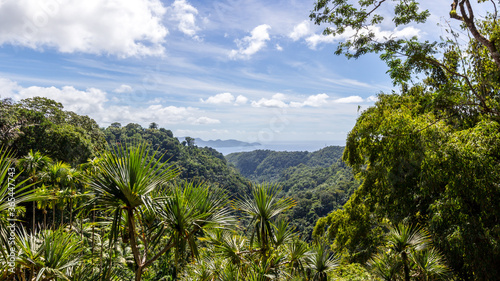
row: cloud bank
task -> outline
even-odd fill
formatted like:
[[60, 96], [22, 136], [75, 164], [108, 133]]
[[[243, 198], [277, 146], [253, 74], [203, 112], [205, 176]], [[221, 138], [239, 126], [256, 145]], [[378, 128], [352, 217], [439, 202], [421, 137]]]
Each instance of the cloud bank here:
[[105, 1], [97, 0], [44, 0], [10, 0], [1, 2], [0, 15], [0, 45], [9, 44], [40, 50], [47, 48], [54, 48], [63, 53], [73, 53], [78, 52], [96, 54], [109, 54], [121, 57], [162, 55], [165, 51], [162, 45], [169, 30], [162, 23], [166, 9], [160, 0], [130, 0], [126, 1], [116, 0]]
[[71, 86], [65, 86], [60, 88], [54, 87], [41, 87], [37, 86], [23, 87], [10, 79], [0, 78], [0, 88], [1, 98], [11, 98], [15, 101], [39, 96], [52, 99], [63, 104], [64, 110], [71, 111], [81, 115], [89, 115], [100, 124], [110, 123], [118, 121], [123, 122], [146, 123], [156, 122], [162, 125], [169, 124], [183, 124], [194, 125], [217, 124], [221, 121], [204, 115], [198, 108], [190, 107], [165, 106], [160, 104], [152, 104], [146, 107], [108, 104], [108, 95], [105, 91], [94, 88], [89, 88], [85, 90], [79, 90]]

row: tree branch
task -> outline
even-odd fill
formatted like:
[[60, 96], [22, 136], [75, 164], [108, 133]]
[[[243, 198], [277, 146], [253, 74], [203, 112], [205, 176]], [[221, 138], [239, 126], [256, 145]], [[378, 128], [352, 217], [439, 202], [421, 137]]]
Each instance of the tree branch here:
[[[486, 47], [491, 55], [497, 66], [500, 70], [500, 54], [497, 49], [494, 43], [489, 40], [480, 33], [477, 28], [474, 22], [474, 16], [473, 9], [471, 5], [469, 0], [454, 0], [451, 7], [450, 17], [461, 21], [465, 23], [468, 29], [476, 40], [481, 44]], [[457, 5], [459, 6], [461, 15], [458, 15], [456, 11]]]
[[153, 257], [149, 260], [144, 263], [144, 268], [148, 267], [149, 266], [155, 261], [162, 255], [174, 246], [174, 243], [172, 243], [172, 236], [167, 243], [167, 245], [159, 252]]

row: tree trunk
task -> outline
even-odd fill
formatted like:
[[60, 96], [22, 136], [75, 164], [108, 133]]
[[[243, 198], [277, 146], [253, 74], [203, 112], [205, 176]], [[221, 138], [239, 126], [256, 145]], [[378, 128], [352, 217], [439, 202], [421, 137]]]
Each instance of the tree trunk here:
[[73, 213], [72, 206], [72, 199], [70, 199], [70, 229], [72, 229], [72, 217]]
[[141, 281], [142, 277], [142, 272], [143, 268], [139, 266], [136, 270], [135, 277], [135, 281]]
[[143, 268], [143, 263], [141, 260], [138, 249], [137, 245], [136, 236], [135, 226], [134, 215], [133, 209], [129, 208], [127, 208], [127, 215], [128, 227], [130, 243], [137, 269], [136, 270], [135, 280], [140, 281], [141, 279], [142, 272]]
[[80, 227], [81, 235], [81, 239], [83, 242], [83, 228], [84, 230], [83, 222], [83, 218], [80, 218], [80, 223], [81, 223]]
[[402, 258], [403, 266], [405, 281], [410, 281], [410, 277], [408, 265], [408, 260], [407, 253], [403, 251], [401, 254]]
[[35, 231], [36, 224], [35, 219], [35, 215], [36, 203], [37, 202], [33, 201], [33, 221], [32, 228], [33, 226], [32, 230], [33, 234]]
[[101, 228], [101, 237], [100, 254], [100, 273], [102, 276], [103, 268], [103, 255], [104, 239], [104, 232], [102, 226]]
[[43, 209], [44, 220], [44, 224], [43, 227], [45, 231], [47, 228], [47, 222], [46, 217], [47, 219], [47, 213], [46, 209]]
[[[95, 204], [94, 206], [94, 210], [92, 210], [92, 230], [91, 247], [91, 254], [92, 260], [93, 261], [94, 254], [94, 241], [95, 225]], [[92, 264], [94, 263], [92, 262]]]
[[55, 230], [55, 215], [56, 211], [55, 204], [53, 205], [52, 214], [52, 229]]

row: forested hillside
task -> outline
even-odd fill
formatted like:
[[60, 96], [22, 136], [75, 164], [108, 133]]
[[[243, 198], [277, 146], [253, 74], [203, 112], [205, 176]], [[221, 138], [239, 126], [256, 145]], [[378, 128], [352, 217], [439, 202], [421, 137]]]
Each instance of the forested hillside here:
[[18, 157], [22, 157], [28, 154], [30, 150], [37, 151], [53, 158], [70, 164], [74, 166], [84, 163], [99, 151], [103, 151], [106, 147], [106, 141], [102, 132], [96, 122], [87, 116], [81, 116], [72, 112], [64, 111], [62, 104], [46, 98], [36, 97], [22, 100], [16, 103], [8, 99], [1, 100], [0, 105], [0, 144], [7, 147], [11, 147]]
[[233, 153], [226, 156], [229, 162], [235, 166], [244, 176], [258, 183], [268, 182], [277, 183], [282, 189], [283, 196], [294, 198], [297, 204], [284, 216], [306, 239], [310, 239], [313, 228], [319, 218], [325, 216], [332, 211], [341, 207], [360, 184], [354, 177], [352, 171], [341, 159], [345, 147], [329, 146], [314, 152], [281, 152], [266, 150], [258, 150], [250, 152]]
[[185, 141], [180, 142], [169, 129], [160, 128], [153, 122], [148, 128], [144, 128], [138, 124], [131, 123], [122, 127], [120, 123], [114, 123], [103, 130], [106, 141], [112, 146], [118, 146], [124, 144], [138, 144], [144, 142], [150, 145], [150, 150], [158, 152], [158, 157], [162, 155], [162, 162], [167, 160], [181, 170], [180, 171], [179, 179], [192, 180], [202, 182], [208, 182], [219, 186], [230, 192], [231, 196], [233, 196], [247, 192], [245, 187], [249, 184], [248, 180], [241, 176], [235, 169], [228, 166], [226, 160], [223, 155], [212, 148], [208, 147], [199, 147], [195, 145], [194, 139], [187, 137]]
[[69, 164], [74, 168], [85, 163], [107, 148], [108, 144], [112, 147], [123, 145], [137, 145], [143, 143], [147, 143], [151, 152], [156, 151], [156, 156], [162, 158], [162, 162], [167, 161], [181, 170], [179, 178], [200, 181], [205, 181], [218, 185], [227, 190], [232, 194], [242, 193], [249, 182], [233, 169], [228, 166], [222, 154], [211, 148], [200, 148], [195, 146], [193, 140], [180, 142], [175, 138], [170, 130], [160, 128], [154, 123], [147, 128], [132, 123], [122, 127], [118, 122], [104, 129], [100, 128], [95, 121], [87, 116], [81, 116], [69, 111], [65, 111], [60, 103], [49, 99], [37, 97], [23, 100], [17, 103], [7, 99], [1, 101], [0, 132], [1, 145], [11, 148], [19, 158], [25, 157], [31, 151], [37, 151], [51, 158], [55, 161], [62, 161]]
[[256, 182], [273, 182], [278, 180], [286, 169], [303, 164], [310, 167], [328, 167], [337, 162], [342, 156], [344, 148], [336, 146], [329, 146], [315, 152], [299, 151], [295, 151], [291, 152], [285, 151], [257, 150], [249, 152], [245, 152], [233, 153], [226, 155], [226, 159], [238, 169], [242, 175]]

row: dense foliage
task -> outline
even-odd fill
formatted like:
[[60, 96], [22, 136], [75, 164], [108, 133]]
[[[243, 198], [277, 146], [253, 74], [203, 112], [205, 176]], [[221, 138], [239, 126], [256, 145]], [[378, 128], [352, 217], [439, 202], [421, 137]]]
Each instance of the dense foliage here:
[[279, 183], [283, 191], [283, 196], [292, 197], [297, 203], [284, 217], [297, 229], [306, 240], [310, 240], [313, 228], [319, 218], [343, 206], [350, 196], [359, 185], [359, 181], [355, 180], [350, 168], [340, 160], [344, 147], [330, 146], [314, 152], [281, 152], [266, 150], [258, 150], [250, 152], [233, 153], [226, 156], [229, 162], [235, 166], [243, 175], [257, 182], [272, 182]]
[[[292, 198], [283, 196], [282, 188], [276, 185], [251, 185], [233, 168], [228, 166], [224, 157], [212, 148], [198, 148], [191, 137], [180, 143], [171, 132], [152, 124], [147, 130], [136, 124], [121, 125], [116, 123], [103, 130], [94, 126], [74, 128], [74, 120], [89, 119], [89, 124], [96, 124], [93, 120], [64, 110], [57, 102], [42, 98], [37, 98], [14, 103], [9, 100], [2, 100], [2, 143], [10, 149], [0, 151], [1, 199], [16, 198], [14, 207], [6, 203], [0, 205], [1, 219], [0, 251], [1, 279], [54, 280], [155, 280], [176, 279], [191, 280], [234, 279], [255, 280], [271, 279], [285, 280], [292, 278], [324, 280], [337, 264], [328, 246], [320, 243], [308, 244], [300, 239], [298, 231], [286, 220], [286, 212], [297, 203]], [[30, 129], [46, 137], [60, 126], [75, 132], [72, 150], [65, 146], [43, 148], [48, 141], [39, 143]], [[16, 228], [10, 228], [9, 216], [17, 217]], [[38, 123], [24, 116], [39, 116]], [[109, 145], [97, 146], [105, 139]], [[17, 155], [11, 153], [17, 148]]]
[[285, 151], [257, 150], [249, 152], [245, 152], [233, 153], [226, 155], [226, 159], [238, 169], [242, 175], [256, 182], [274, 182], [279, 181], [286, 169], [291, 167], [295, 167], [301, 164], [311, 167], [329, 167], [342, 157], [343, 147], [330, 146], [311, 153], [306, 151], [299, 152], [299, 151], [291, 152]]
[[[387, 224], [404, 222], [424, 226], [428, 231], [434, 245], [444, 256], [458, 280], [493, 280], [499, 277], [497, 262], [500, 258], [499, 240], [500, 194], [498, 175], [500, 171], [500, 129], [499, 92], [500, 62], [498, 54], [498, 18], [495, 1], [478, 1], [487, 3], [486, 14], [474, 17], [476, 11], [468, 0], [450, 1], [452, 8], [449, 16], [462, 22], [461, 32], [449, 28], [449, 39], [441, 42], [419, 42], [418, 38], [404, 39], [387, 38], [383, 43], [372, 35], [361, 31], [380, 24], [382, 19], [376, 12], [386, 2], [393, 2], [394, 13], [393, 22], [398, 25], [424, 21], [429, 13], [420, 10], [417, 1], [342, 1], [318, 1], [312, 15], [317, 24], [330, 23], [334, 25], [325, 32], [338, 34], [350, 29], [360, 31], [357, 35], [339, 47], [338, 52], [356, 56], [369, 52], [378, 52], [388, 64], [395, 85], [400, 85], [401, 91], [390, 94], [380, 94], [377, 104], [362, 113], [348, 137], [343, 159], [352, 167], [363, 183], [342, 210], [336, 211], [319, 221], [315, 229], [315, 235], [325, 235], [332, 241], [334, 249], [342, 252], [345, 259], [350, 261], [365, 262], [377, 252], [377, 245], [383, 245]], [[407, 273], [412, 269], [394, 268], [390, 280], [399, 279], [408, 280], [421, 278]], [[395, 259], [383, 268], [398, 264], [401, 259]]]
[[[275, 185], [253, 185], [248, 194], [230, 202], [227, 191], [204, 183], [195, 183], [176, 179], [181, 171], [156, 153], [150, 154], [148, 145], [140, 144], [132, 147], [119, 146], [99, 154], [82, 168], [81, 178], [65, 163], [57, 162], [32, 151], [19, 162], [30, 170], [41, 182], [35, 181], [32, 176], [12, 187], [17, 192], [11, 193], [11, 183], [18, 180], [10, 153], [0, 150], [0, 197], [17, 199], [14, 205], [0, 204], [0, 279], [5, 280], [239, 280], [287, 280], [291, 278], [326, 280], [327, 274], [338, 265], [328, 246], [320, 243], [308, 244], [301, 241], [294, 229], [279, 216], [295, 204], [294, 199], [279, 197], [280, 188]], [[52, 221], [45, 222], [27, 228], [21, 224], [11, 228], [10, 218], [22, 218], [24, 209], [19, 203], [36, 200], [42, 207], [52, 209]], [[26, 182], [41, 186], [29, 192]], [[248, 222], [243, 224], [237, 220], [237, 213]], [[62, 216], [54, 216], [59, 207]], [[73, 204], [77, 207], [73, 213]]]
[[96, 122], [87, 116], [81, 116], [69, 111], [65, 111], [60, 103], [46, 98], [36, 97], [22, 100], [16, 103], [8, 99], [0, 100], [0, 145], [11, 147], [18, 157], [26, 156], [30, 150], [37, 151], [52, 158], [60, 160], [73, 165], [84, 163], [97, 152], [105, 149], [106, 143], [104, 136]]

